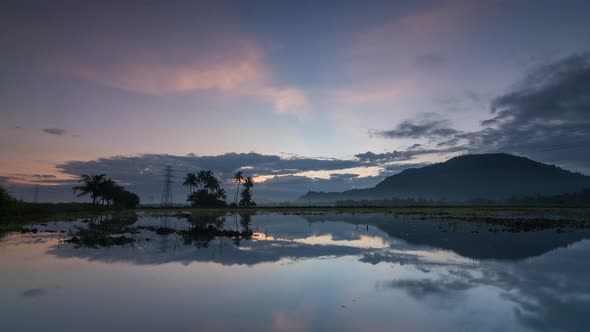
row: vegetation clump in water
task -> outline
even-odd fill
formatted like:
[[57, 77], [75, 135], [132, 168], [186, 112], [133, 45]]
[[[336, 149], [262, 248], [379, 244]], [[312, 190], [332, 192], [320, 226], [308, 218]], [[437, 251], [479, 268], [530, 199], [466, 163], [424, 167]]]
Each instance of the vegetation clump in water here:
[[72, 243], [80, 246], [89, 247], [95, 248], [99, 246], [102, 247], [108, 247], [116, 245], [122, 245], [134, 243], [136, 239], [122, 235], [117, 237], [103, 231], [94, 229], [90, 229], [79, 227], [78, 230], [72, 238], [65, 240], [66, 243]]
[[134, 238], [123, 235], [128, 234], [137, 233], [138, 231], [135, 227], [131, 227], [137, 220], [138, 216], [134, 214], [127, 216], [106, 216], [95, 218], [90, 220], [87, 227], [78, 226], [74, 226], [74, 230], [69, 233], [71, 238], [64, 241], [67, 243], [73, 243], [80, 246], [91, 247], [109, 247], [115, 245], [123, 245], [135, 242]]
[[[210, 242], [217, 237], [222, 237], [231, 238], [236, 245], [240, 244], [242, 239], [250, 240], [254, 234], [250, 228], [251, 218], [250, 214], [240, 214], [240, 224], [242, 229], [238, 230], [236, 218], [236, 229], [234, 230], [224, 228], [225, 220], [225, 216], [213, 215], [190, 215], [184, 216], [191, 227], [184, 230], [177, 230], [169, 227], [161, 226], [132, 226], [137, 220], [138, 216], [135, 214], [127, 217], [118, 217], [108, 216], [87, 220], [83, 220], [88, 224], [86, 227], [77, 225], [72, 229], [75, 229], [68, 234], [72, 237], [64, 242], [71, 243], [85, 247], [109, 247], [115, 245], [123, 245], [132, 243], [136, 241], [133, 237], [127, 236], [130, 234], [136, 234], [143, 230], [150, 231], [162, 236], [177, 235], [181, 237], [185, 244], [194, 244], [200, 247], [207, 247]], [[32, 230], [23, 228], [24, 233]]]

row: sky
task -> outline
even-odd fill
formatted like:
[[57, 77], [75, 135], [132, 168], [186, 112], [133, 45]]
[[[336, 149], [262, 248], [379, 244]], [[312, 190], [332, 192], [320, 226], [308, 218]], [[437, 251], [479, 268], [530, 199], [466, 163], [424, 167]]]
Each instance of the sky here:
[[590, 3], [584, 1], [238, 1], [1, 1], [0, 15], [0, 182], [17, 196], [30, 201], [38, 183], [40, 201], [71, 201], [75, 198], [70, 189], [79, 175], [105, 173], [140, 195], [144, 203], [159, 203], [163, 186], [162, 169], [171, 164], [175, 172], [174, 201], [183, 202], [187, 191], [179, 185], [185, 172], [213, 168], [228, 191], [235, 186], [229, 180], [237, 169], [256, 179], [255, 198], [262, 202], [293, 200], [310, 190], [333, 191], [369, 187], [404, 169], [439, 162], [464, 153], [507, 152], [590, 175]]

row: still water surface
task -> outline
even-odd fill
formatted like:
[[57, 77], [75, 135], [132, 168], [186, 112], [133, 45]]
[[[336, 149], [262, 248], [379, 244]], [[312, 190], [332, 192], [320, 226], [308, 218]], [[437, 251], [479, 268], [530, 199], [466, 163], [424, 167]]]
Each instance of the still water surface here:
[[[248, 216], [163, 216], [142, 213], [128, 217], [113, 215], [71, 222], [55, 222], [36, 226], [38, 233], [16, 233], [5, 235], [0, 241], [0, 318], [2, 331], [148, 331], [174, 330], [201, 331], [588, 331], [590, 327], [590, 240], [589, 230], [507, 232], [487, 225], [440, 219], [404, 217], [381, 214], [324, 214], [302, 215], [262, 214]], [[95, 247], [63, 242], [75, 228], [103, 223], [125, 227], [148, 226], [126, 234], [136, 242], [121, 246]], [[180, 230], [191, 229], [196, 225], [242, 231], [251, 230], [252, 236], [186, 239], [177, 232], [160, 236], [153, 228]]]

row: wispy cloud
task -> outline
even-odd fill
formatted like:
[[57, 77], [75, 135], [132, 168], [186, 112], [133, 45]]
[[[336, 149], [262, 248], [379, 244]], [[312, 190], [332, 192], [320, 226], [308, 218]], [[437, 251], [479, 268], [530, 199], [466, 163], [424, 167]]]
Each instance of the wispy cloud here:
[[66, 130], [58, 128], [44, 128], [43, 131], [44, 132], [48, 134], [55, 135], [62, 135], [66, 134]]
[[510, 91], [494, 99], [491, 105], [492, 118], [482, 121], [482, 129], [465, 132], [452, 128], [451, 123], [443, 119], [416, 121], [407, 119], [391, 130], [378, 131], [372, 133], [385, 138], [427, 138], [437, 143], [437, 147], [442, 151], [459, 148], [475, 152], [503, 152], [523, 154], [535, 159], [559, 164], [586, 172], [590, 170], [586, 165], [588, 159], [590, 136], [590, 53], [576, 54], [534, 69]]
[[387, 170], [388, 166], [392, 170], [397, 169], [398, 165], [395, 164], [391, 165], [391, 163], [406, 161], [410, 161], [414, 159], [418, 156], [435, 154], [442, 155], [454, 153], [463, 150], [463, 147], [449, 147], [447, 148], [428, 149], [418, 148], [414, 148], [403, 150], [397, 150], [389, 152], [379, 153], [375, 153], [370, 151], [363, 153], [356, 154], [355, 156], [360, 162], [372, 165], [384, 165]]
[[260, 96], [269, 99], [274, 105], [275, 110], [279, 113], [287, 113], [294, 114], [301, 118], [305, 118], [310, 114], [310, 110], [308, 98], [305, 92], [298, 88], [261, 88], [263, 89], [253, 91], [252, 95]]
[[42, 288], [36, 288], [34, 289], [29, 289], [22, 292], [21, 293], [20, 295], [24, 297], [34, 297], [44, 295], [46, 294], [46, 289]]
[[433, 52], [417, 55], [414, 59], [414, 64], [420, 68], [431, 69], [438, 69], [444, 66], [448, 61], [446, 57], [439, 53]]
[[446, 139], [460, 133], [458, 130], [451, 128], [450, 121], [444, 119], [440, 120], [425, 119], [420, 121], [413, 121], [407, 120], [400, 123], [393, 130], [377, 131], [373, 131], [371, 134], [388, 138], [426, 138], [433, 139], [442, 138]]
[[96, 65], [77, 58], [66, 61], [61, 61], [60, 68], [69, 74], [114, 88], [150, 95], [160, 95], [214, 92], [234, 96], [251, 96], [270, 103], [277, 113], [293, 114], [303, 118], [307, 116], [310, 110], [307, 95], [301, 88], [274, 84], [271, 68], [264, 61], [265, 52], [252, 41], [240, 40], [207, 52], [186, 50], [194, 53], [194, 56], [185, 56], [180, 60], [170, 59], [170, 55], [160, 49], [125, 47], [117, 58], [108, 64]]
[[269, 73], [262, 62], [262, 52], [254, 45], [245, 41], [236, 44], [231, 51], [224, 54], [195, 54], [195, 57], [180, 61], [167, 60], [163, 52], [156, 50], [127, 47], [123, 55], [116, 59], [112, 65], [97, 66], [86, 63], [81, 59], [73, 59], [62, 65], [62, 69], [74, 75], [101, 83], [111, 87], [152, 95], [187, 92], [214, 89], [222, 91], [231, 91], [253, 85], [257, 86], [267, 79]]
[[465, 17], [476, 7], [470, 2], [463, 1], [459, 2], [441, 2], [429, 8], [416, 11], [379, 24], [372, 28], [359, 34], [355, 39], [352, 49], [353, 54], [361, 56], [370, 56], [378, 54], [392, 54], [409, 51], [414, 52], [422, 50], [419, 54], [431, 54], [430, 46], [437, 45], [436, 41], [441, 38], [447, 38], [465, 22]]
[[358, 104], [374, 103], [387, 101], [388, 102], [407, 97], [414, 92], [414, 83], [411, 79], [406, 81], [397, 83], [393, 82], [385, 83], [367, 84], [341, 88], [335, 90], [331, 95], [335, 104], [350, 106]]

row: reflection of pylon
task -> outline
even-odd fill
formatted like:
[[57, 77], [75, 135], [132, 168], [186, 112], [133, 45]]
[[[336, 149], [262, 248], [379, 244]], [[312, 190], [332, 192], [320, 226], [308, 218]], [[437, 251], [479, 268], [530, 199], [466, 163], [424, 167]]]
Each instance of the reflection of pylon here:
[[36, 203], [38, 203], [38, 198], [39, 186], [38, 183], [35, 187], [33, 202]]
[[165, 166], [164, 171], [163, 169], [164, 183], [164, 188], [162, 193], [161, 204], [162, 207], [168, 207], [172, 206], [172, 195], [171, 191], [173, 180], [172, 182], [173, 174], [173, 170], [171, 166]]

